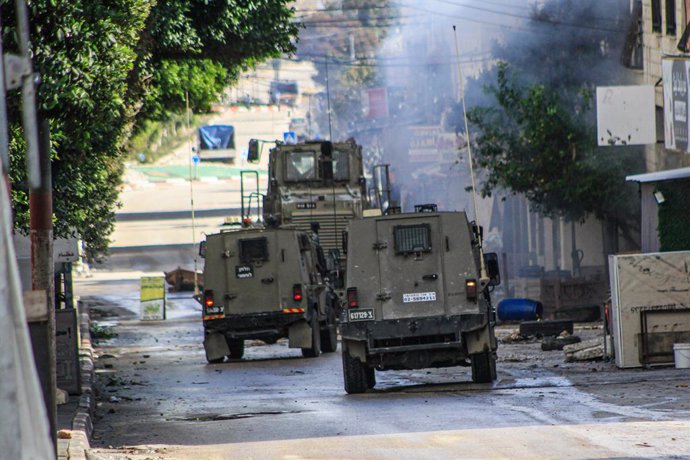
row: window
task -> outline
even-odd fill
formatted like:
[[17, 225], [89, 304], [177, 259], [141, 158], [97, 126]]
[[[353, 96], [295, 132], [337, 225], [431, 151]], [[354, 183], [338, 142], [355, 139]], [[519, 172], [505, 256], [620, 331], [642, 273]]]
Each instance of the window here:
[[652, 31], [660, 33], [662, 29], [661, 10], [661, 0], [651, 0], [652, 18]]
[[315, 164], [316, 154], [312, 151], [295, 151], [287, 153], [286, 159], [286, 181], [295, 182], [312, 180], [316, 179], [316, 171]]
[[666, 0], [666, 35], [676, 35], [676, 9], [675, 0]]
[[262, 238], [243, 239], [239, 241], [239, 258], [242, 263], [248, 264], [259, 261], [268, 261], [268, 255], [267, 238], [261, 237]]
[[419, 252], [431, 252], [430, 232], [430, 228], [429, 224], [419, 224], [417, 225], [402, 225], [394, 227], [394, 238], [396, 254], [411, 254]]
[[333, 177], [335, 181], [349, 181], [349, 157], [348, 152], [334, 151], [332, 156], [333, 166]]

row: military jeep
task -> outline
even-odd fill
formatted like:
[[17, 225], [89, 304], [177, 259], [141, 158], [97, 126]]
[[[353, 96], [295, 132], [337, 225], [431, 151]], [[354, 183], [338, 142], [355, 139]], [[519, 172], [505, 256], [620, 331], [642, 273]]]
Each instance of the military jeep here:
[[304, 357], [316, 357], [322, 352], [335, 352], [337, 345], [336, 306], [335, 295], [325, 279], [324, 257], [316, 241], [306, 232], [288, 228], [247, 228], [208, 235], [199, 249], [204, 260], [204, 291], [201, 299], [204, 330], [204, 345], [207, 361], [212, 364], [222, 362], [225, 357], [239, 359], [244, 355], [244, 340], [257, 339], [272, 344], [281, 338], [289, 338], [289, 348], [301, 348]]
[[496, 379], [496, 354], [497, 344], [494, 334], [494, 312], [490, 301], [489, 290], [500, 282], [496, 254], [482, 254], [480, 228], [469, 223], [464, 212], [437, 212], [436, 205], [422, 205], [415, 208], [420, 212], [379, 216], [352, 221], [349, 226], [347, 249], [346, 303], [341, 315], [342, 354], [345, 389], [347, 393], [361, 393], [375, 385], [375, 370], [410, 369], [464, 365], [472, 366], [472, 381], [487, 383]]

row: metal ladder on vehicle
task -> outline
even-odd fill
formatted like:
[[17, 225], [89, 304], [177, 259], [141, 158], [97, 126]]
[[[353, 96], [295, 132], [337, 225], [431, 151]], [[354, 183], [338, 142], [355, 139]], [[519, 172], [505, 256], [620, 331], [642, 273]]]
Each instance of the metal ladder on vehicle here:
[[[241, 194], [241, 222], [243, 224], [252, 218], [252, 204], [255, 199], [256, 201], [256, 220], [251, 222], [260, 222], [262, 217], [261, 212], [262, 200], [264, 195], [259, 190], [259, 176], [258, 171], [254, 170], [240, 170]], [[253, 179], [255, 183], [255, 189], [248, 192], [246, 190], [245, 182]]]

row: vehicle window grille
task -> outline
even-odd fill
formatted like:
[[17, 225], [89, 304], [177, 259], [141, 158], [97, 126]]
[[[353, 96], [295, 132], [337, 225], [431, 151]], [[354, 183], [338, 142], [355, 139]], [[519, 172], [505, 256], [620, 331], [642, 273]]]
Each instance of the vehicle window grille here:
[[394, 227], [394, 232], [395, 248], [396, 254], [411, 254], [419, 252], [431, 252], [430, 229], [429, 224], [417, 224], [415, 225], [402, 225]]
[[241, 239], [239, 242], [239, 260], [244, 263], [249, 263], [257, 261], [268, 261], [268, 251], [267, 238], [261, 237], [262, 238]]

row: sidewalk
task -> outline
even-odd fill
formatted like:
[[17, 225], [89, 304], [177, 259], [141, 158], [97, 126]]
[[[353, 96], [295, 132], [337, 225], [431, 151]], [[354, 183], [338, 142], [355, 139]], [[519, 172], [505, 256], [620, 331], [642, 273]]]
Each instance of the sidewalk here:
[[57, 406], [58, 450], [58, 460], [87, 460], [86, 452], [90, 447], [90, 442], [93, 426], [92, 420], [94, 415], [96, 398], [93, 393], [94, 371], [94, 357], [89, 328], [90, 323], [88, 311], [82, 311], [82, 305], [78, 305], [80, 341], [79, 353], [81, 376], [81, 395], [70, 395], [68, 403]]

